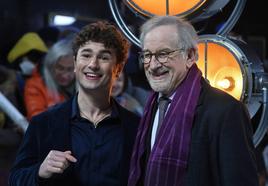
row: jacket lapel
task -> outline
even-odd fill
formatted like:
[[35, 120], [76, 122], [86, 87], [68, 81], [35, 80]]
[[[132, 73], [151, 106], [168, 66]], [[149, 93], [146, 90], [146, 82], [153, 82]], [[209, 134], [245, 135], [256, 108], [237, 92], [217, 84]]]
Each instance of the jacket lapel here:
[[64, 151], [69, 150], [71, 150], [70, 128], [71, 120], [71, 115], [72, 101], [67, 101], [69, 102], [64, 103], [64, 105], [61, 109], [56, 112], [54, 117], [50, 117], [52, 118], [50, 122], [49, 123], [51, 129], [51, 137], [54, 138], [50, 140], [53, 141], [53, 148], [56, 150]]

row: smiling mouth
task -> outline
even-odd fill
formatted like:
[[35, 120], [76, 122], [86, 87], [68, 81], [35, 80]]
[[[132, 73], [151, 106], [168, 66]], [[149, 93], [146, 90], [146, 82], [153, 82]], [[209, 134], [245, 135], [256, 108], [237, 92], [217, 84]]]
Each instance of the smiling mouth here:
[[160, 79], [168, 74], [168, 71], [163, 71], [165, 72], [159, 72], [151, 73], [151, 75], [153, 78], [154, 79]]
[[84, 73], [87, 79], [99, 79], [103, 76], [99, 74], [88, 73]]

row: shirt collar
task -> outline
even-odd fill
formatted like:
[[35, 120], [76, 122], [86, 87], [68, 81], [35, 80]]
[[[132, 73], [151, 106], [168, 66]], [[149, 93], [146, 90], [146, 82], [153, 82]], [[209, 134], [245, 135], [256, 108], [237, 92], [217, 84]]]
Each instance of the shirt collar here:
[[[176, 92], [174, 92], [171, 96], [167, 97], [172, 101], [174, 97]], [[159, 98], [164, 95], [161, 93], [158, 94], [158, 99], [157, 99], [159, 102]]]
[[[78, 104], [78, 94], [77, 92], [72, 101], [72, 106], [71, 119], [76, 119], [81, 118], [80, 113], [80, 112]], [[118, 105], [117, 105], [115, 100], [112, 98], [111, 97], [112, 111], [110, 118], [117, 119], [115, 118], [119, 118], [119, 112], [118, 108], [119, 109]]]

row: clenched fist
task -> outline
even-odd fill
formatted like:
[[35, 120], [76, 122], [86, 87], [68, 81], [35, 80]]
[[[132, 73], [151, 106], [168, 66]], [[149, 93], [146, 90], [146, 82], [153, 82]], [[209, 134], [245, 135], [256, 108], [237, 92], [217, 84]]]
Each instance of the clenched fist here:
[[41, 165], [38, 173], [39, 177], [44, 178], [49, 178], [55, 173], [63, 173], [66, 168], [70, 165], [70, 162], [75, 162], [77, 161], [76, 158], [71, 155], [71, 151], [66, 151], [64, 152], [55, 150], [51, 150]]

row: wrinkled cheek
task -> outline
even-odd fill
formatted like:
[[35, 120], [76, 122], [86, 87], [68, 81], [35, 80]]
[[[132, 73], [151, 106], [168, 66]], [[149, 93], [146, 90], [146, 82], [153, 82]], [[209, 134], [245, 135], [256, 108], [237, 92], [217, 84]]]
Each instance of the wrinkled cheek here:
[[150, 75], [147, 71], [145, 71], [145, 75], [147, 78], [149, 80], [151, 76]]

